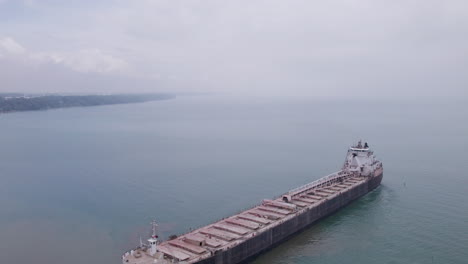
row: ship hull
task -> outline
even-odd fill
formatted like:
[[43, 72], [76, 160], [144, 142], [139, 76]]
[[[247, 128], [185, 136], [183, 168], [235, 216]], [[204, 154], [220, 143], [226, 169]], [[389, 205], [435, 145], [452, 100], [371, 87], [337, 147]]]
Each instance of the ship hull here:
[[257, 235], [229, 249], [217, 252], [214, 256], [197, 262], [197, 264], [234, 264], [247, 263], [260, 254], [273, 248], [283, 242], [289, 239], [304, 229], [309, 227], [321, 219], [333, 213], [373, 190], [379, 186], [383, 177], [383, 173], [377, 175], [346, 191], [343, 191], [317, 206], [291, 219], [287, 220], [271, 229]]

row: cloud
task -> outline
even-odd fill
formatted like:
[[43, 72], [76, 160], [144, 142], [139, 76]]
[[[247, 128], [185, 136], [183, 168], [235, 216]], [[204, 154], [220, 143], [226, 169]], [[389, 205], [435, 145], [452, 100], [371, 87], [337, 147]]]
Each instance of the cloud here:
[[98, 49], [81, 50], [70, 52], [35, 52], [27, 50], [13, 39], [10, 37], [0, 38], [0, 56], [20, 60], [23, 64], [35, 65], [46, 64], [50, 63], [60, 65], [78, 72], [88, 73], [111, 74], [117, 73], [124, 74], [129, 70], [129, 65], [124, 60], [112, 55], [106, 53]]
[[0, 38], [0, 54], [22, 54], [26, 51], [24, 47], [23, 47], [11, 38], [10, 37], [6, 37], [4, 38]]
[[163, 83], [138, 79], [123, 75], [115, 75], [103, 74], [92, 72], [81, 72], [73, 70], [60, 64], [52, 63], [42, 63], [34, 65], [30, 63], [26, 64], [19, 60], [0, 60], [0, 91], [9, 92], [14, 91], [18, 92], [37, 93], [51, 92], [54, 93], [122, 93], [129, 92], [128, 87], [134, 86], [138, 86], [141, 91], [154, 91], [154, 89], [163, 87]]
[[129, 69], [129, 65], [122, 59], [105, 53], [98, 49], [93, 49], [89, 50], [81, 50], [74, 52], [65, 53], [53, 52], [48, 52], [38, 53], [31, 55], [32, 61], [47, 62], [63, 65], [78, 72], [91, 73], [100, 73], [104, 74], [113, 73], [125, 73]]
[[118, 72], [123, 73], [127, 70], [129, 66], [124, 60], [111, 55], [105, 53], [98, 49], [93, 49], [91, 50], [81, 50], [77, 53], [69, 54], [68, 56], [64, 56], [63, 63], [73, 69], [82, 72], [86, 72], [109, 73]]
[[210, 0], [148, 0], [130, 1], [124, 0], [72, 1], [46, 0], [36, 2], [24, 17], [17, 9], [4, 9], [10, 19], [0, 25], [0, 31], [28, 47], [27, 56], [30, 63], [54, 64], [81, 73], [99, 74], [115, 78], [125, 76], [137, 79], [162, 81], [169, 85], [195, 91], [200, 89], [216, 91], [282, 95], [287, 94], [323, 96], [417, 96], [423, 93], [434, 94], [466, 95], [468, 82], [465, 71], [468, 64], [468, 2], [461, 0], [364, 0], [360, 1], [340, 0], [323, 1], [295, 0], [288, 1], [280, 0], [220, 1]]

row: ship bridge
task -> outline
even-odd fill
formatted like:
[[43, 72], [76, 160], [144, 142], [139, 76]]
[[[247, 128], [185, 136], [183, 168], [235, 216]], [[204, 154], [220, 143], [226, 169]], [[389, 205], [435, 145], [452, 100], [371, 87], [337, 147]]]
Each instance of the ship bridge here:
[[363, 176], [372, 176], [374, 171], [380, 167], [381, 167], [381, 162], [377, 160], [373, 152], [370, 148], [368, 143], [366, 141], [364, 144], [360, 140], [357, 144], [349, 148], [345, 161], [343, 168], [343, 171], [345, 171], [353, 173], [357, 173]]

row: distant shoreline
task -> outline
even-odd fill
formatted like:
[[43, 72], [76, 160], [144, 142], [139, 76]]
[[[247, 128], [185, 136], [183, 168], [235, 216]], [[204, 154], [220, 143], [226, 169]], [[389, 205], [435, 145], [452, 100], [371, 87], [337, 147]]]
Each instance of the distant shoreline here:
[[36, 95], [14, 94], [0, 94], [0, 113], [9, 113], [27, 111], [36, 111], [74, 107], [85, 107], [106, 105], [121, 104], [138, 103], [161, 100], [168, 100], [177, 97], [173, 94], [161, 93], [157, 93], [153, 94], [125, 94], [103, 95]]

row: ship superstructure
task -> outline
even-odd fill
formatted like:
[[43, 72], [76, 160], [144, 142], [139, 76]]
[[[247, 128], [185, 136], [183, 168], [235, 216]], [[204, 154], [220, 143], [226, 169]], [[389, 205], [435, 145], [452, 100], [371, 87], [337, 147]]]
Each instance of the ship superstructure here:
[[190, 264], [194, 263], [205, 264], [234, 264], [241, 263], [276, 245], [320, 219], [330, 214], [372, 190], [380, 184], [383, 174], [382, 164], [370, 149], [368, 143], [359, 142], [358, 144], [349, 148], [344, 164], [341, 170], [288, 192], [275, 199], [266, 199], [260, 204], [250, 209], [217, 222], [163, 242], [159, 243], [155, 231], [147, 244], [140, 243], [140, 247], [125, 253], [122, 257], [123, 263], [138, 264], [167, 264], [171, 263]]

